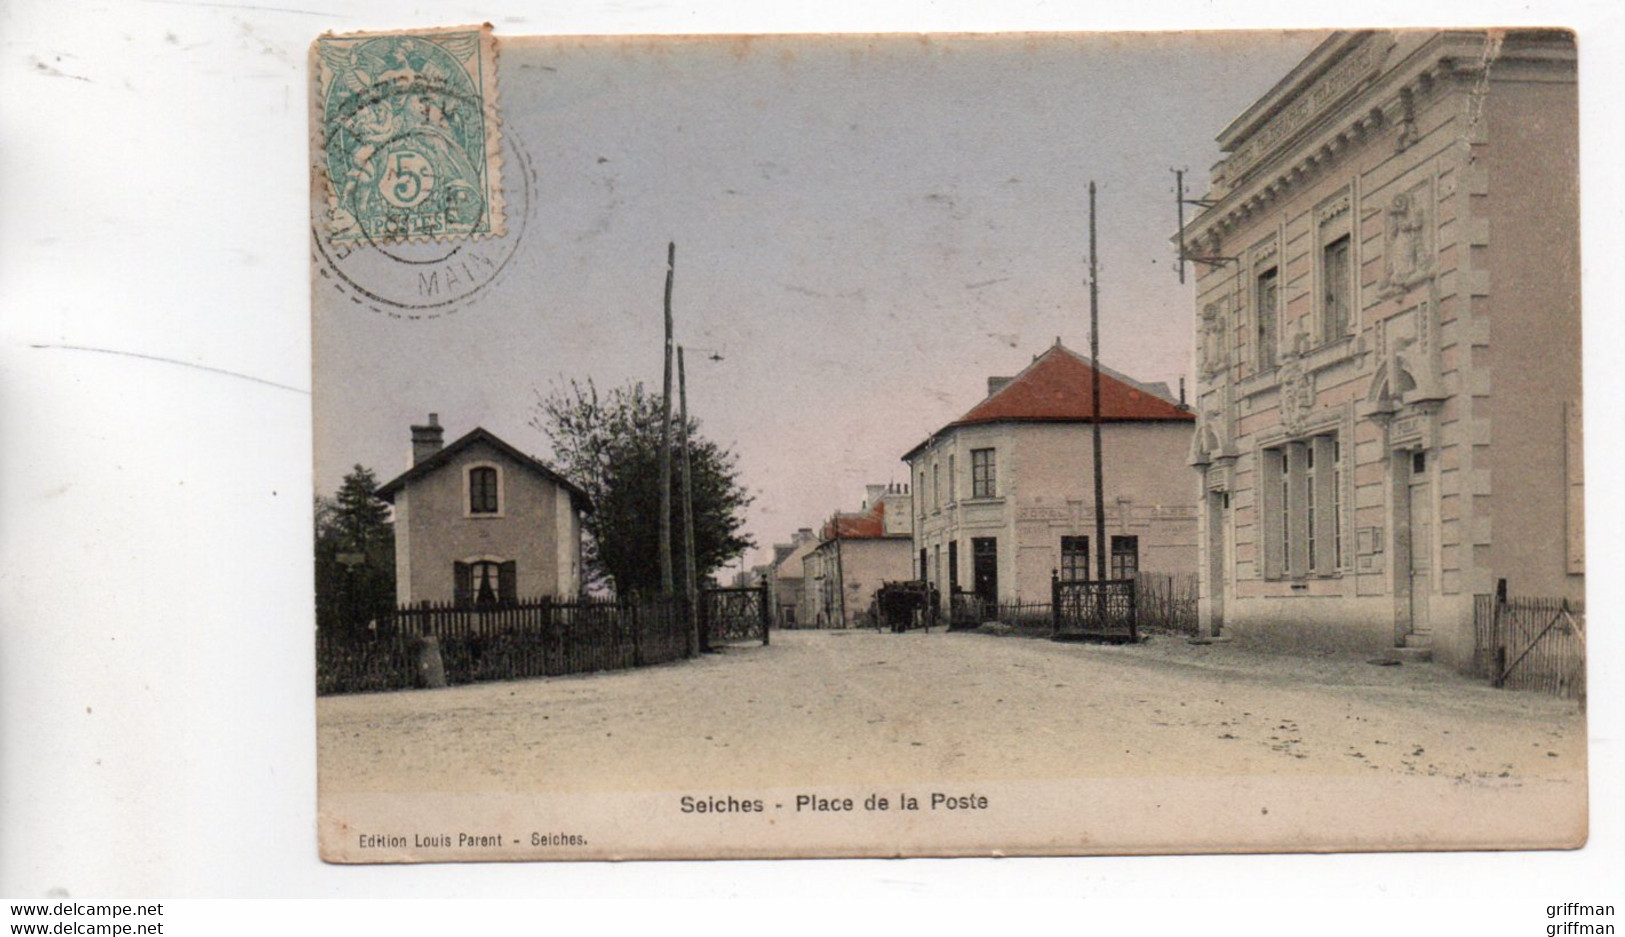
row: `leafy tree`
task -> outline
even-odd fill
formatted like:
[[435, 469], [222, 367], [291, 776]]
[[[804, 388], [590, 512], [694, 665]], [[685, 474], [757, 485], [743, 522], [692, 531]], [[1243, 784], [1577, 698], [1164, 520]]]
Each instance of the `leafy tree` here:
[[[610, 585], [620, 595], [654, 594], [661, 588], [658, 549], [659, 473], [662, 413], [660, 396], [647, 393], [640, 382], [601, 395], [591, 380], [583, 384], [574, 381], [544, 397], [539, 390], [531, 425], [549, 437], [559, 468], [590, 495], [594, 510], [585, 520], [587, 539], [583, 559], [590, 583]], [[680, 445], [686, 430], [690, 449], [697, 577], [702, 581], [756, 543], [742, 532], [744, 510], [754, 499], [741, 483], [736, 454], [699, 435], [699, 422], [691, 418], [686, 426], [673, 414], [672, 530], [674, 578], [681, 583], [683, 538]]]
[[317, 494], [314, 505], [317, 620], [319, 629], [364, 629], [369, 622], [390, 613], [395, 601], [394, 544], [388, 506], [376, 497], [379, 484], [372, 470], [356, 464], [332, 499]]

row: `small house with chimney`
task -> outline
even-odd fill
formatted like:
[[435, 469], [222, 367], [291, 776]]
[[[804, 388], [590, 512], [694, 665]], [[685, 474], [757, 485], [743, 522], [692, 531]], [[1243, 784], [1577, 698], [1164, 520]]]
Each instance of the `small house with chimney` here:
[[523, 452], [479, 426], [446, 446], [437, 414], [430, 414], [426, 425], [411, 426], [412, 466], [378, 490], [378, 496], [394, 506], [397, 601], [404, 605], [430, 602], [475, 607], [544, 596], [572, 597], [582, 590], [582, 520], [590, 505], [586, 493], [543, 462]]

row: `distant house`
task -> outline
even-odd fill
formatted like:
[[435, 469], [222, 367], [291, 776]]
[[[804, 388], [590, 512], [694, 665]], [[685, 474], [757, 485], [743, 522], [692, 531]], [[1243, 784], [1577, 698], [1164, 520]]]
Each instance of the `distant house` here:
[[431, 602], [475, 606], [532, 597], [577, 595], [582, 589], [582, 515], [590, 509], [586, 493], [540, 461], [525, 454], [481, 427], [445, 446], [437, 415], [430, 413], [428, 424], [411, 426], [413, 466], [378, 490], [378, 496], [394, 506], [397, 599], [400, 604]]
[[802, 626], [848, 628], [863, 623], [878, 590], [884, 582], [911, 579], [912, 522], [907, 485], [868, 485], [868, 495], [861, 513], [838, 513], [822, 527], [817, 542], [803, 559]]
[[773, 545], [774, 559], [769, 568], [768, 577], [771, 584], [777, 627], [797, 627], [803, 596], [805, 558], [818, 544], [820, 539], [811, 528], [802, 528], [796, 532], [789, 543]]
[[1096, 544], [1093, 468], [1092, 363], [1057, 342], [1014, 377], [989, 377], [987, 398], [904, 454], [913, 479], [914, 576], [931, 582], [946, 604], [954, 592], [973, 593], [985, 602], [1049, 602], [1051, 573], [1073, 580], [1098, 578], [1094, 550], [1109, 549], [1108, 578], [1131, 578], [1141, 571], [1194, 575], [1197, 567], [1195, 492], [1185, 464], [1195, 417], [1160, 384], [1145, 384], [1103, 366], [1099, 367], [1107, 545]]

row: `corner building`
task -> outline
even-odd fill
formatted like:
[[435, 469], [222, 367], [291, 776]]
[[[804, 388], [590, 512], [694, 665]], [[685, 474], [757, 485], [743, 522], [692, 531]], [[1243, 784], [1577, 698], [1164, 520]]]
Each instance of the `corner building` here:
[[1093, 462], [1093, 363], [1057, 342], [1014, 377], [989, 377], [987, 398], [904, 454], [913, 482], [915, 576], [938, 588], [946, 607], [957, 594], [975, 595], [985, 607], [1005, 603], [1049, 603], [1052, 573], [1069, 580], [1096, 579], [1099, 548], [1108, 550], [1108, 578], [1133, 578], [1140, 572], [1190, 575], [1196, 571], [1194, 490], [1184, 462], [1195, 417], [1159, 384], [1147, 384], [1100, 365], [1101, 427], [1107, 544], [1096, 544]]
[[1225, 157], [1213, 170], [1207, 206], [1181, 233], [1186, 256], [1200, 258], [1197, 305], [1198, 425], [1188, 461], [1200, 475], [1201, 620], [1208, 633], [1370, 651], [1407, 648], [1465, 669], [1473, 657], [1473, 598], [1506, 579], [1513, 594], [1577, 598], [1583, 596], [1583, 551], [1576, 65], [1571, 33], [1511, 30], [1491, 32], [1367, 31], [1335, 33], [1218, 136]]

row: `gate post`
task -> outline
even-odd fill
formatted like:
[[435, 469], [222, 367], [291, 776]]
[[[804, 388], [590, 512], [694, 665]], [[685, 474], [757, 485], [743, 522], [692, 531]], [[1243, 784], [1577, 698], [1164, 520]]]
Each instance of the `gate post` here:
[[1052, 632], [1052, 638], [1060, 633], [1061, 607], [1060, 587], [1057, 570], [1052, 569], [1051, 582]]
[[770, 600], [770, 591], [768, 582], [765, 578], [759, 588], [760, 616], [762, 635], [762, 645], [767, 646], [770, 642], [769, 634], [772, 611]]
[[1128, 607], [1130, 643], [1138, 643], [1137, 628], [1138, 594], [1138, 579], [1126, 579], [1128, 594]]

